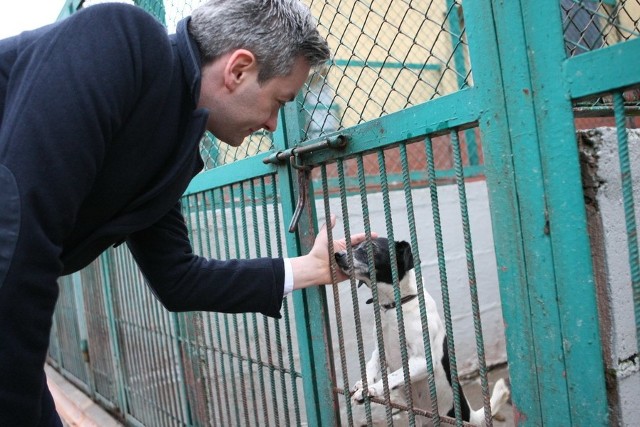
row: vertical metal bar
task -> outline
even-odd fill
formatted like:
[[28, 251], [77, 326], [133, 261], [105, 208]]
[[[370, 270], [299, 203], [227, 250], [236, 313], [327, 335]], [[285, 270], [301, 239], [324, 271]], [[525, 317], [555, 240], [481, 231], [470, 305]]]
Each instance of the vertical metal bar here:
[[435, 427], [439, 427], [440, 421], [434, 372], [430, 335], [428, 325], [428, 319], [429, 313], [427, 312], [424, 297], [424, 284], [423, 280], [415, 220], [413, 200], [411, 190], [409, 170], [409, 165], [407, 154], [406, 143], [399, 146], [403, 180], [403, 188], [405, 196], [412, 251], [417, 285], [419, 306], [425, 353], [428, 376], [428, 382], [433, 415], [431, 420]]
[[[222, 350], [220, 346], [216, 347], [212, 331], [214, 326], [213, 319], [217, 319], [217, 314], [209, 314], [209, 324], [207, 330], [209, 343], [211, 346], [211, 357], [213, 368], [213, 376], [212, 381], [215, 385], [216, 390], [215, 397], [217, 404], [212, 407], [212, 418], [211, 423], [216, 425], [217, 421], [221, 425], [225, 425], [222, 398], [223, 391], [225, 387], [223, 383], [224, 375], [219, 372], [215, 357], [217, 352], [222, 354]], [[224, 204], [219, 208], [216, 202], [215, 191], [212, 189], [207, 192], [211, 208], [212, 220], [212, 228], [215, 233], [218, 229], [218, 216], [217, 212], [220, 211], [224, 216]], [[220, 252], [219, 239], [216, 232], [215, 243], [216, 247], [215, 254], [211, 244], [211, 237], [207, 234], [207, 246], [209, 256], [214, 256], [220, 259]], [[218, 413], [219, 418], [215, 419], [215, 412], [216, 408]], [[216, 327], [216, 333], [219, 331]]]
[[80, 350], [83, 355], [83, 365], [85, 372], [87, 386], [91, 396], [95, 398], [96, 394], [96, 388], [93, 370], [90, 364], [89, 351], [89, 340], [87, 326], [85, 305], [84, 303], [82, 278], [80, 272], [77, 272], [72, 275], [73, 293], [76, 312], [76, 318], [78, 330]]
[[121, 408], [125, 417], [129, 417], [133, 408], [138, 404], [137, 397], [131, 392], [130, 357], [131, 353], [130, 346], [130, 340], [128, 338], [128, 332], [131, 328], [130, 322], [126, 317], [126, 310], [130, 300], [125, 291], [131, 287], [120, 285], [123, 283], [128, 283], [127, 276], [122, 259], [122, 251], [118, 249], [112, 251], [112, 261], [114, 261], [114, 271], [117, 276], [110, 290], [114, 296], [112, 298], [115, 317], [115, 327], [120, 327], [119, 332], [122, 340], [121, 345], [121, 349], [120, 368], [122, 372], [123, 389], [128, 406]]
[[[387, 373], [387, 365], [382, 332], [382, 323], [380, 313], [380, 308], [377, 285], [375, 268], [373, 268], [374, 264], [373, 252], [371, 245], [367, 245], [367, 262], [369, 266], [369, 272], [371, 280], [371, 287], [375, 326], [377, 347], [380, 361], [380, 372]], [[371, 235], [370, 216], [368, 206], [367, 191], [365, 173], [365, 169], [362, 155], [358, 155], [357, 160], [358, 180], [365, 234], [370, 241]], [[388, 375], [382, 375], [385, 404], [385, 412], [387, 424], [392, 425], [392, 409], [389, 404], [389, 394]], [[363, 388], [368, 391], [368, 382], [370, 379], [363, 375]]]
[[[237, 405], [238, 397], [235, 369], [231, 340], [230, 324], [229, 320], [235, 321], [235, 315], [229, 314], [223, 315], [224, 323], [224, 329], [229, 363], [230, 375], [226, 380], [231, 382], [232, 396], [232, 404], [235, 414], [235, 424], [239, 423], [240, 419], [239, 405]], [[229, 230], [226, 217], [226, 214], [223, 218], [223, 227], [225, 254], [226, 258], [232, 258], [231, 254]], [[229, 208], [231, 217], [235, 218], [235, 206], [233, 186], [229, 186]]]
[[[267, 394], [265, 386], [264, 371], [262, 357], [261, 346], [257, 344], [256, 349], [257, 360], [259, 367], [258, 376], [260, 385], [262, 409], [263, 409], [263, 416], [265, 420], [268, 420], [268, 407], [266, 398]], [[262, 206], [263, 212], [263, 222], [265, 226], [265, 242], [271, 242], [269, 233], [270, 227], [266, 224], [269, 224], [268, 210], [267, 207], [267, 195], [265, 177], [261, 177], [261, 184]], [[258, 327], [257, 316], [253, 315], [253, 327], [255, 335], [258, 336]], [[271, 245], [267, 243], [267, 256], [271, 258]], [[275, 177], [272, 177], [272, 183], [275, 188]], [[258, 231], [257, 226], [254, 231], [257, 235]], [[274, 198], [276, 193], [274, 190]]]
[[454, 401], [454, 412], [457, 425], [461, 425], [462, 416], [461, 415], [460, 386], [455, 349], [455, 342], [453, 331], [450, 301], [445, 258], [438, 195], [435, 171], [435, 163], [432, 140], [429, 137], [425, 139], [425, 144], [428, 172], [428, 177], [432, 210], [432, 215], [434, 226], [435, 240], [437, 253], [443, 308], [450, 366], [450, 372]]
[[128, 404], [124, 387], [124, 381], [122, 367], [122, 356], [120, 346], [121, 339], [118, 333], [116, 315], [114, 307], [115, 303], [114, 296], [112, 292], [112, 285], [110, 269], [115, 267], [112, 257], [112, 251], [110, 250], [102, 254], [100, 263], [101, 269], [102, 284], [101, 288], [103, 295], [105, 313], [107, 317], [107, 322], [109, 337], [109, 342], [112, 358], [113, 371], [115, 375], [115, 381], [117, 401], [116, 403], [119, 409], [127, 408]]
[[401, 301], [402, 297], [400, 291], [397, 267], [397, 259], [394, 241], [393, 225], [391, 215], [391, 208], [384, 151], [380, 150], [377, 154], [379, 171], [381, 180], [381, 187], [387, 237], [390, 243], [389, 248], [390, 257], [392, 265], [391, 269], [394, 292], [394, 299], [396, 306], [396, 315], [398, 330], [402, 368], [405, 381], [405, 396], [408, 408], [409, 426], [415, 426], [415, 414], [413, 408], [413, 401], [411, 387], [411, 379], [409, 371], [406, 338], [404, 326], [404, 320]]
[[[461, 10], [457, 0], [446, 0], [447, 14], [447, 23], [449, 27], [449, 31], [451, 36], [451, 40], [454, 63], [454, 67], [456, 74], [458, 89], [463, 89], [468, 87], [467, 76], [467, 68], [465, 54], [463, 47], [462, 33], [463, 29], [460, 22], [460, 16]], [[473, 129], [464, 131], [469, 164], [473, 166], [478, 165], [479, 161], [478, 154], [478, 148], [475, 133]]]
[[[226, 216], [227, 218], [225, 195], [223, 188], [219, 188], [219, 192], [221, 204], [221, 228], [223, 232], [222, 240], [223, 244], [219, 244], [220, 239], [216, 239], [217, 255], [220, 259], [225, 249], [228, 254], [228, 238], [227, 229], [228, 231]], [[226, 382], [229, 381], [226, 373], [225, 354], [222, 338], [223, 333], [220, 320], [222, 316], [224, 323], [226, 323], [226, 315], [216, 313], [214, 318], [215, 320], [215, 325], [218, 341], [218, 346], [220, 354], [220, 362], [219, 364], [221, 368], [222, 380]], [[224, 393], [224, 404], [229, 425], [233, 424], [233, 418], [231, 414], [231, 410], [230, 387], [223, 387]], [[235, 399], [235, 391], [234, 393], [234, 401]], [[233, 382], [231, 384], [233, 387]]]
[[[293, 343], [291, 329], [291, 316], [289, 310], [288, 300], [284, 305], [284, 318], [287, 337], [287, 346], [289, 357], [289, 363], [291, 374], [291, 387], [294, 398], [294, 412], [297, 426], [302, 423], [300, 405], [298, 390], [297, 379], [301, 377], [296, 370], [293, 347]], [[276, 256], [284, 256], [283, 248], [281, 218], [279, 211], [279, 202], [277, 196], [276, 176], [273, 176], [271, 180], [271, 193], [273, 196], [273, 222], [275, 230]], [[266, 228], [265, 238], [270, 242], [269, 228]], [[269, 258], [273, 255], [270, 244], [267, 248]], [[265, 192], [265, 199], [267, 197]]]
[[629, 262], [631, 277], [631, 283], [633, 295], [636, 330], [636, 334], [638, 349], [640, 352], [640, 257], [638, 247], [638, 235], [635, 214], [635, 208], [630, 161], [629, 156], [628, 137], [626, 129], [625, 113], [624, 108], [624, 99], [622, 93], [617, 92], [613, 94], [614, 113], [617, 131], [618, 149], [622, 186], [624, 210], [626, 226]]
[[[256, 355], [255, 359], [258, 363], [255, 363], [251, 353], [250, 336], [250, 326], [247, 321], [246, 315], [244, 318], [245, 340], [245, 345], [247, 350], [248, 368], [250, 375], [250, 382], [251, 402], [253, 402], [252, 412], [254, 417], [253, 421], [255, 425], [259, 425], [258, 397], [254, 375], [254, 364], [260, 379], [262, 371], [262, 367], [260, 363], [260, 343], [256, 342], [253, 346]], [[261, 253], [260, 231], [258, 225], [258, 198], [256, 194], [256, 185], [255, 180], [250, 180], [250, 198], [253, 202], [251, 211], [253, 226], [253, 234], [255, 249], [255, 256], [260, 259]], [[251, 323], [254, 333], [254, 338], [257, 342], [258, 332], [256, 326], [256, 314], [251, 314]], [[247, 255], [249, 254], [248, 235], [245, 235], [245, 248]], [[268, 221], [264, 221], [263, 226], [264, 230], [268, 230], [269, 226]], [[264, 197], [260, 197], [263, 209], [264, 209]], [[267, 243], [270, 240], [266, 239]], [[245, 233], [247, 232], [245, 226]]]
[[481, 386], [484, 403], [485, 417], [485, 426], [492, 426], [492, 421], [489, 390], [482, 329], [476, 279], [470, 226], [464, 177], [460, 147], [457, 131], [451, 131], [451, 139], [454, 157], [454, 161], [463, 229], [468, 276], [476, 342], [477, 359], [479, 367]]
[[[243, 235], [245, 239], [245, 243], [248, 248], [248, 242], [246, 242], [246, 217], [245, 208], [244, 183], [238, 183], [239, 191], [239, 208], [236, 207], [236, 198], [234, 195], [234, 186], [231, 187], [232, 200], [231, 201], [234, 214], [232, 217], [234, 236], [236, 258], [242, 258], [241, 254], [239, 229], [241, 224], [244, 231]], [[233, 314], [233, 321], [235, 342], [236, 356], [238, 367], [240, 383], [241, 403], [244, 414], [244, 423], [249, 425], [249, 417], [247, 393], [246, 389], [240, 335], [238, 324], [238, 318], [245, 315]], [[240, 224], [238, 224], [238, 215], [235, 213], [237, 209], [240, 211]]]
[[[343, 395], [346, 404], [348, 424], [352, 426], [353, 422], [352, 408], [351, 404], [346, 355], [345, 343], [343, 331], [339, 292], [337, 287], [333, 285], [332, 290], [336, 315], [336, 323], [338, 334], [338, 339], [341, 369], [344, 383], [343, 391]], [[321, 167], [322, 187], [325, 215], [325, 221], [328, 223], [330, 219], [329, 193], [327, 179], [327, 169], [325, 163]], [[356, 339], [360, 344], [362, 341], [360, 320], [357, 309], [357, 299], [353, 299], [353, 304], [356, 309], [355, 314], [355, 319]], [[331, 265], [332, 282], [336, 282], [336, 276], [335, 265], [332, 260]], [[346, 231], [345, 236], [348, 246], [351, 246], [350, 233]], [[343, 186], [340, 190], [341, 199], [345, 199], [346, 195]], [[327, 230], [331, 232], [328, 236], [329, 242], [333, 242], [332, 230]], [[352, 292], [355, 285], [355, 280], [351, 277]], [[348, 231], [349, 224], [345, 220], [344, 226]], [[343, 205], [343, 214], [346, 209], [345, 203]], [[361, 367], [365, 363], [362, 357], [362, 362]], [[344, 179], [340, 182], [344, 185]], [[347, 218], [347, 216], [342, 217]]]

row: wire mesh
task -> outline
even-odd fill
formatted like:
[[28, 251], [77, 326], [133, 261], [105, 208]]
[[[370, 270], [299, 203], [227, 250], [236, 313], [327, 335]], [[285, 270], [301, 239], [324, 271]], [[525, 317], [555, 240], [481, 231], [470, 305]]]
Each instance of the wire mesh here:
[[[610, 46], [626, 41], [638, 38], [640, 34], [640, 0], [602, 1], [580, 0], [561, 0], [565, 49], [569, 57]], [[577, 117], [576, 123], [577, 129], [587, 129], [602, 126], [615, 126], [613, 118], [613, 104], [611, 96], [577, 100], [574, 103]], [[640, 115], [640, 91], [632, 88], [625, 91], [623, 95], [625, 109], [631, 114], [636, 116]], [[638, 127], [638, 118], [629, 118], [629, 126]]]

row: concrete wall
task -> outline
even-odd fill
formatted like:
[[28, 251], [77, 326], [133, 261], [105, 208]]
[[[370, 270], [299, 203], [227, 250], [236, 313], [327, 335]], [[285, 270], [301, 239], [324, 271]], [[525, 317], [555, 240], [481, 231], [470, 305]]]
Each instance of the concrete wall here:
[[[593, 257], [599, 295], [599, 305], [609, 386], [614, 407], [612, 414], [612, 425], [637, 426], [640, 419], [640, 407], [637, 400], [640, 395], [640, 364], [638, 358], [638, 344], [636, 338], [634, 307], [632, 295], [630, 269], [617, 144], [616, 128], [598, 128], [580, 133], [580, 150], [582, 159], [584, 184], [593, 250]], [[634, 193], [636, 219], [640, 211], [640, 133], [638, 129], [629, 129], [628, 134]]]

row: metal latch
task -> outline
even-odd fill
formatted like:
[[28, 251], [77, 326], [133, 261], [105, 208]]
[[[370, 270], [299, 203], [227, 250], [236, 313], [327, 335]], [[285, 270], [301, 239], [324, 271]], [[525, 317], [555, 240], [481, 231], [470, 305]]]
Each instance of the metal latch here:
[[294, 233], [297, 229], [298, 223], [305, 205], [307, 203], [310, 174], [313, 166], [303, 165], [300, 161], [300, 156], [304, 154], [329, 148], [336, 149], [341, 149], [347, 146], [348, 139], [345, 135], [339, 135], [334, 138], [328, 138], [322, 141], [307, 145], [294, 147], [289, 149], [276, 152], [263, 160], [264, 164], [279, 164], [288, 160], [293, 168], [297, 170], [298, 197], [297, 204], [289, 228], [289, 232]]

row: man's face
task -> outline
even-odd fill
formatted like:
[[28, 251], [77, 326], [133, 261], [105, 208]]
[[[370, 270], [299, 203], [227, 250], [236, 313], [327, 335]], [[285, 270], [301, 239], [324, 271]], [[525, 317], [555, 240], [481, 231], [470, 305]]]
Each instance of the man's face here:
[[293, 100], [309, 75], [310, 67], [306, 60], [301, 57], [296, 60], [292, 72], [288, 76], [272, 78], [261, 85], [257, 82], [259, 69], [252, 54], [246, 51], [236, 51], [222, 57], [203, 67], [200, 97], [198, 107], [209, 109], [207, 129], [219, 139], [233, 146], [238, 146], [252, 133], [262, 129], [272, 132], [276, 129], [279, 109], [287, 102]]

